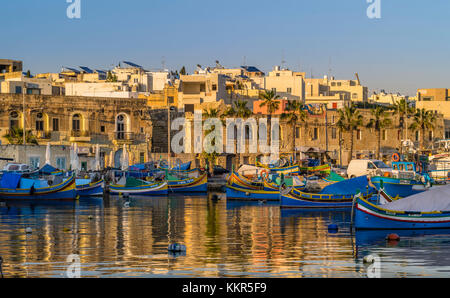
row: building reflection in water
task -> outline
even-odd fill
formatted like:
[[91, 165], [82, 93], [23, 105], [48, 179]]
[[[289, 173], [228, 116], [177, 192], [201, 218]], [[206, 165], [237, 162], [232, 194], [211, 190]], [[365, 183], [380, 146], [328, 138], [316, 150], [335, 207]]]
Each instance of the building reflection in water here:
[[[127, 277], [141, 276], [146, 277], [174, 276], [199, 277], [295, 277], [310, 276], [321, 277], [358, 276], [353, 255], [352, 239], [347, 231], [331, 234], [327, 230], [328, 223], [348, 223], [349, 212], [302, 212], [285, 215], [278, 205], [236, 204], [221, 200], [217, 202], [202, 197], [128, 198], [129, 206], [123, 198], [113, 197], [108, 200], [94, 199], [82, 199], [77, 202], [63, 202], [35, 205], [8, 202], [0, 208], [0, 255], [5, 259], [3, 270], [6, 277], [64, 277], [68, 264], [65, 259], [71, 254], [80, 254], [82, 276]], [[186, 244], [187, 251], [185, 256], [174, 257], [168, 254], [167, 247], [171, 243]], [[25, 234], [25, 227], [32, 227], [33, 233]]]

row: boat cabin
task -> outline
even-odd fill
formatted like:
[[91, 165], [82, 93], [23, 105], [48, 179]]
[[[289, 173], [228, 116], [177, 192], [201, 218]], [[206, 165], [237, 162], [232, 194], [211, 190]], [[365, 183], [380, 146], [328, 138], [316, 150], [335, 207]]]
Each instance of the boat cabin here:
[[13, 163], [9, 163], [4, 167], [3, 172], [10, 172], [23, 173], [30, 172], [31, 170], [29, 166], [25, 164]]

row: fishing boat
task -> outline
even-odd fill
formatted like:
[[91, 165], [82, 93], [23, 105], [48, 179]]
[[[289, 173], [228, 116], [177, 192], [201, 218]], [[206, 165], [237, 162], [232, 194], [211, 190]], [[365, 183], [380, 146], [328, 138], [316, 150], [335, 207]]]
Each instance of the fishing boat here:
[[381, 205], [375, 204], [358, 194], [356, 198], [356, 205], [354, 222], [356, 229], [425, 229], [450, 228], [450, 185], [439, 186], [412, 196]]
[[281, 167], [276, 167], [269, 165], [265, 165], [259, 162], [257, 162], [256, 166], [262, 168], [266, 169], [266, 172], [270, 170], [272, 173], [281, 175], [282, 174], [286, 175], [287, 174], [298, 174], [300, 170], [300, 169], [298, 165], [293, 165]]
[[82, 196], [103, 196], [103, 194], [105, 183], [103, 179], [100, 180], [92, 183], [90, 179], [76, 179], [76, 187], [77, 195]]
[[404, 198], [412, 195], [420, 193], [428, 189], [422, 181], [410, 179], [403, 179], [399, 178], [387, 177], [376, 176], [371, 178], [372, 184], [378, 189], [380, 189], [382, 183], [383, 184], [385, 192], [392, 197]]
[[110, 185], [109, 189], [111, 194], [123, 194], [140, 195], [151, 196], [168, 195], [168, 183], [164, 181], [160, 182], [149, 182], [129, 177], [127, 177], [125, 183], [121, 183], [119, 180], [119, 183]]
[[70, 177], [54, 176], [50, 180], [42, 179], [28, 178], [20, 173], [16, 173], [4, 172], [0, 180], [0, 199], [31, 200], [63, 200], [76, 199], [77, 196], [75, 186], [75, 176], [71, 175]]
[[178, 192], [182, 193], [199, 192], [206, 193], [208, 188], [207, 179], [207, 173], [203, 173], [200, 177], [195, 178], [177, 179], [169, 174], [168, 182], [169, 192]]
[[233, 172], [228, 175], [227, 180], [227, 185], [238, 188], [242, 189], [246, 189], [261, 190], [264, 188], [263, 182], [259, 181], [252, 181], [236, 172]]
[[[180, 171], [185, 171], [189, 170], [191, 166], [191, 162], [190, 161], [185, 163], [179, 164], [171, 169], [171, 170]], [[161, 163], [160, 166], [161, 169], [169, 169], [169, 166], [167, 164], [163, 163]]]
[[261, 201], [259, 200], [275, 201], [279, 201], [280, 197], [280, 191], [278, 190], [269, 191], [262, 189], [254, 189], [244, 188], [230, 185], [226, 184], [226, 191], [227, 199], [235, 199], [250, 200], [254, 200]]
[[281, 195], [281, 208], [347, 208], [351, 207], [355, 196], [358, 192], [357, 189], [363, 190], [365, 198], [373, 195], [376, 190], [368, 185], [368, 176], [362, 176], [356, 178], [350, 179], [332, 184], [326, 187], [319, 193], [306, 193], [294, 188], [288, 193]]

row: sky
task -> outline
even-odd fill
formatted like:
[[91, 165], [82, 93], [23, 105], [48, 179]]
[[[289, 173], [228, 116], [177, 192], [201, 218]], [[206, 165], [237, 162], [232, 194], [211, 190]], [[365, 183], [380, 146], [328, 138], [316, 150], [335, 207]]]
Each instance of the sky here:
[[367, 0], [194, 0], [81, 0], [81, 19], [70, 19], [67, 15], [68, 0], [1, 0], [0, 7], [1, 19], [0, 58], [23, 60], [25, 71], [29, 69], [32, 73], [57, 72], [64, 66], [73, 67], [84, 66], [109, 70], [121, 61], [131, 61], [150, 69], [161, 69], [164, 61], [165, 68], [178, 71], [184, 65], [189, 73], [199, 64], [204, 66], [214, 66], [217, 59], [224, 67], [238, 67], [244, 64], [255, 66], [266, 72], [285, 61], [285, 66], [292, 70], [306, 72], [308, 77], [322, 77], [327, 74], [340, 79], [354, 79], [357, 72], [362, 84], [375, 91], [399, 92], [406, 95], [415, 95], [418, 88], [450, 88], [448, 73], [450, 69], [450, 0], [381, 0], [381, 19], [370, 19], [367, 15]]

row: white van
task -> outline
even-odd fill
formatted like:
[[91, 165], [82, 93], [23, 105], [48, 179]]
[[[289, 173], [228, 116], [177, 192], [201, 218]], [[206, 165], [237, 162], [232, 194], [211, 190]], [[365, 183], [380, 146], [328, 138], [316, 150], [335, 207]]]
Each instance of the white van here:
[[392, 168], [388, 166], [383, 162], [379, 160], [363, 159], [358, 160], [352, 160], [349, 165], [347, 169], [347, 174], [348, 178], [353, 178], [366, 175], [371, 176], [384, 176], [385, 173], [388, 172], [392, 175]]

